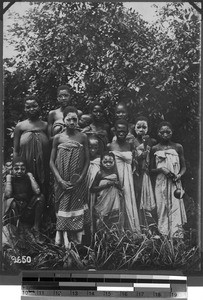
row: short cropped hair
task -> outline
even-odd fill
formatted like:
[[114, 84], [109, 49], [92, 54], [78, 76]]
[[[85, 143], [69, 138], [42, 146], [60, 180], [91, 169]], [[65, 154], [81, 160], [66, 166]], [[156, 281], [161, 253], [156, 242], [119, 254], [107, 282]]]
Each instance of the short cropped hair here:
[[70, 87], [67, 85], [62, 85], [58, 87], [57, 90], [57, 97], [58, 95], [60, 90], [67, 90], [70, 94]]
[[63, 118], [64, 118], [68, 115], [66, 114], [73, 112], [71, 113], [76, 113], [78, 117], [78, 111], [76, 107], [72, 106], [69, 106], [65, 107], [65, 108], [63, 112]]
[[25, 166], [26, 168], [26, 163], [25, 159], [21, 158], [23, 157], [18, 156], [16, 157], [12, 160], [12, 165], [14, 168], [15, 164], [19, 163], [23, 163]]
[[95, 106], [100, 106], [103, 110], [103, 106], [100, 102], [96, 101], [92, 103], [90, 107], [90, 112], [92, 113], [93, 110]]
[[123, 106], [126, 110], [127, 112], [128, 110], [126, 103], [122, 101], [121, 101], [117, 103], [115, 108], [116, 110], [118, 106]]
[[35, 95], [29, 95], [31, 96], [27, 95], [24, 100], [24, 106], [26, 102], [30, 100], [32, 100], [33, 102], [33, 100], [37, 102], [38, 104], [38, 101]]
[[102, 161], [105, 156], [109, 156], [113, 157], [114, 161], [115, 160], [115, 156], [113, 152], [108, 151], [104, 151], [101, 155], [100, 161], [101, 160]]
[[149, 123], [149, 119], [147, 117], [143, 116], [138, 116], [135, 120], [135, 124], [139, 121], [143, 121], [147, 122], [148, 125]]
[[119, 124], [124, 125], [127, 127], [128, 130], [128, 122], [124, 119], [118, 119], [115, 123], [115, 129]]
[[173, 128], [171, 123], [167, 121], [161, 121], [163, 122], [159, 123], [157, 130], [158, 131], [162, 128], [160, 127], [167, 126], [173, 131]]

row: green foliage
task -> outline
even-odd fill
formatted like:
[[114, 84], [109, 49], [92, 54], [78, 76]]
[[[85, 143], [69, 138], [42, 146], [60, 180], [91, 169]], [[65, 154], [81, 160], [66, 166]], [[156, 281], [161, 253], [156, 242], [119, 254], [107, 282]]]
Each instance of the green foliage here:
[[[56, 90], [58, 85], [69, 83], [72, 87], [72, 103], [87, 114], [91, 102], [98, 100], [103, 102], [110, 123], [114, 120], [114, 105], [121, 100], [128, 104], [130, 115], [130, 122], [134, 121], [137, 115], [148, 115], [151, 125], [151, 133], [155, 138], [157, 125], [163, 118], [169, 121], [174, 125], [174, 139], [182, 144], [185, 150], [188, 168], [188, 180], [194, 177], [194, 182], [198, 182], [197, 167], [198, 163], [199, 135], [199, 101], [200, 19], [196, 11], [191, 6], [185, 7], [183, 3], [167, 3], [157, 14], [157, 22], [149, 24], [141, 18], [139, 14], [131, 10], [124, 8], [122, 3], [88, 3], [44, 2], [33, 5], [24, 17], [19, 17], [14, 25], [10, 30], [9, 43], [15, 45], [18, 54], [15, 60], [6, 60], [4, 77], [5, 95], [5, 149], [13, 146], [7, 128], [12, 128], [20, 118], [23, 118], [22, 111], [22, 100], [26, 93], [35, 93], [40, 103], [43, 118], [46, 118], [49, 111], [57, 106], [56, 99]], [[192, 190], [197, 190], [197, 185], [193, 184]]]

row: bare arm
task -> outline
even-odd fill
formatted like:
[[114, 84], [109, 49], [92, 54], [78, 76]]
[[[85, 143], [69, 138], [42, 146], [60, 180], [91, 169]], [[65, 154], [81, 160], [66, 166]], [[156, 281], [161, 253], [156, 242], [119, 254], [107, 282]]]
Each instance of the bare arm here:
[[50, 163], [50, 167], [52, 172], [53, 172], [55, 178], [59, 183], [62, 179], [61, 176], [60, 176], [58, 171], [55, 165], [55, 161], [57, 153], [57, 147], [59, 143], [59, 137], [60, 136], [56, 135], [53, 140], [52, 151], [51, 149]]
[[177, 175], [175, 180], [177, 181], [178, 180], [183, 176], [181, 175], [184, 175], [186, 171], [186, 167], [184, 155], [184, 151], [182, 145], [179, 144], [177, 148], [177, 151], [179, 155], [180, 163], [180, 171], [178, 175]]
[[89, 153], [88, 142], [86, 134], [85, 136], [84, 134], [83, 139], [84, 152], [85, 158], [84, 156], [85, 162], [85, 163], [79, 179], [76, 183], [77, 184], [81, 182], [81, 181], [85, 176], [87, 172], [89, 165], [90, 160], [89, 157]]
[[54, 121], [53, 111], [50, 111], [48, 117], [48, 137], [50, 140], [53, 139], [52, 134], [52, 128]]
[[28, 175], [30, 179], [31, 185], [33, 191], [36, 195], [40, 195], [40, 189], [33, 175], [31, 174], [33, 173], [27, 173], [27, 175]]
[[12, 177], [9, 173], [6, 177], [6, 183], [5, 187], [4, 198], [7, 199], [12, 197]]
[[14, 149], [13, 156], [15, 159], [18, 155], [19, 157], [20, 149], [20, 139], [22, 132], [21, 128], [21, 124], [19, 123], [18, 123], [15, 128], [14, 133]]

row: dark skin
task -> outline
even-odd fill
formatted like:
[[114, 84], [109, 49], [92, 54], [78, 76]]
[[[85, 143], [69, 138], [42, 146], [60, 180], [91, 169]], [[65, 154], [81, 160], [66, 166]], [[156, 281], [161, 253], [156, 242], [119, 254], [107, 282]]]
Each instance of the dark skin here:
[[98, 140], [94, 139], [89, 139], [89, 144], [88, 142], [89, 150], [90, 160], [94, 160], [95, 158], [99, 157], [98, 150], [99, 152], [99, 144]]
[[[138, 156], [138, 160], [141, 160], [146, 158], [147, 156], [147, 151], [146, 151], [148, 147], [147, 146], [151, 147], [150, 148], [155, 145], [156, 145], [156, 140], [149, 137], [151, 136], [147, 135], [148, 129], [148, 122], [147, 124], [146, 120], [139, 120], [135, 125], [136, 136], [134, 145], [137, 150], [142, 149], [142, 153]], [[144, 149], [143, 150], [142, 143], [144, 147]]]
[[58, 133], [59, 133], [60, 128], [56, 129], [58, 128], [56, 126], [54, 133], [52, 127], [55, 121], [57, 121], [63, 124], [63, 112], [66, 106], [70, 105], [70, 95], [69, 91], [65, 89], [66, 90], [59, 90], [57, 98], [57, 100], [60, 106], [58, 109], [53, 110], [49, 112], [48, 119], [48, 133], [49, 139], [51, 139], [52, 140], [54, 135]]
[[[31, 182], [32, 190], [33, 195], [38, 196], [43, 201], [37, 203], [36, 202], [34, 216], [35, 214], [33, 229], [37, 231], [39, 230], [39, 226], [43, 211], [43, 202], [44, 198], [42, 194], [41, 195], [40, 190], [32, 174], [26, 172], [26, 168], [23, 162], [18, 162], [14, 165], [13, 170], [13, 176], [9, 174], [7, 177], [6, 185], [5, 190], [5, 199], [12, 197], [19, 199], [23, 198], [22, 199], [23, 202], [26, 199], [30, 200], [29, 199], [30, 195], [26, 194], [25, 185], [25, 175], [27, 174], [29, 177]], [[11, 186], [12, 178], [14, 178], [18, 180], [18, 185], [16, 182], [15, 189], [15, 194], [12, 188], [12, 184]], [[11, 207], [15, 209], [16, 207], [16, 203], [14, 200], [11, 205]]]
[[14, 158], [18, 156], [19, 156], [20, 150], [20, 139], [22, 134], [26, 131], [32, 130], [35, 131], [43, 131], [47, 136], [47, 122], [42, 121], [39, 116], [39, 108], [38, 103], [34, 100], [27, 100], [25, 103], [25, 111], [27, 114], [28, 118], [25, 120], [17, 124], [14, 131], [14, 150], [13, 154]]
[[[108, 124], [104, 124], [104, 115], [102, 107], [99, 105], [95, 105], [93, 108], [91, 115], [92, 116], [92, 120], [91, 127], [93, 132], [104, 132], [108, 139], [109, 126]], [[83, 132], [85, 132], [89, 131], [89, 127], [85, 128], [84, 128]]]
[[[77, 130], [78, 118], [77, 114], [70, 112], [72, 113], [68, 113], [66, 117], [64, 118], [64, 122], [66, 126], [66, 129], [64, 133], [60, 134], [58, 134], [54, 137], [53, 144], [50, 161], [50, 166], [53, 173], [56, 179], [64, 190], [76, 188], [81, 182], [85, 176], [86, 175], [89, 164], [89, 154], [88, 143], [86, 135], [82, 133]], [[62, 179], [55, 165], [55, 161], [57, 153], [57, 149], [59, 144], [67, 142], [70, 139], [78, 142], [84, 146], [85, 154], [85, 163], [81, 174], [80, 175], [79, 179], [73, 184], [69, 181], [68, 182]]]
[[108, 155], [105, 155], [103, 158], [101, 163], [102, 165], [101, 171], [100, 171], [97, 173], [90, 190], [93, 193], [99, 193], [99, 192], [112, 186], [114, 186], [118, 188], [119, 190], [121, 187], [119, 181], [110, 181], [105, 184], [99, 186], [99, 183], [107, 176], [113, 174], [115, 174], [115, 162], [113, 157]]
[[[116, 120], [121, 119], [129, 120], [128, 119], [128, 114], [126, 106], [121, 103], [117, 105], [115, 109], [115, 118]], [[134, 134], [134, 124], [128, 124], [128, 131], [133, 134]], [[111, 129], [111, 133], [112, 137], [116, 134], [115, 131], [115, 127], [114, 127], [112, 128]]]
[[[186, 167], [183, 148], [181, 144], [175, 143], [171, 141], [172, 133], [172, 129], [168, 126], [162, 126], [159, 130], [158, 134], [160, 141], [160, 143], [152, 147], [151, 156], [151, 173], [156, 175], [160, 173], [162, 173], [169, 178], [173, 177], [173, 181], [177, 181], [184, 175], [186, 171]], [[180, 170], [179, 174], [176, 175], [171, 173], [167, 168], [156, 168], [155, 155], [153, 154], [157, 151], [166, 150], [168, 149], [174, 149], [178, 153], [180, 162]]]
[[108, 145], [109, 150], [112, 151], [118, 151], [122, 152], [129, 151], [133, 151], [133, 145], [126, 141], [126, 137], [128, 133], [128, 127], [126, 125], [122, 124], [117, 124], [116, 128], [115, 126], [115, 131], [117, 139], [118, 140], [114, 141]]

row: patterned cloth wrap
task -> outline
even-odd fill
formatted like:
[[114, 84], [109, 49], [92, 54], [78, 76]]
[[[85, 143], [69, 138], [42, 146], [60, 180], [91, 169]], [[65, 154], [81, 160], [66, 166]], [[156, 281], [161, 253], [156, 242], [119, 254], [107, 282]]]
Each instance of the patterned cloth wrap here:
[[[57, 219], [56, 230], [67, 231], [79, 231], [83, 230], [85, 224], [90, 222], [89, 211], [87, 203], [87, 186], [85, 178], [77, 187], [71, 190], [66, 190], [62, 189], [59, 183], [55, 180], [55, 194], [57, 215]], [[84, 164], [84, 147], [77, 141], [70, 140], [65, 143], [61, 143], [58, 147], [57, 155], [55, 163], [59, 173], [62, 179], [69, 182], [73, 174], [81, 174]]]

